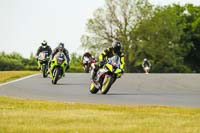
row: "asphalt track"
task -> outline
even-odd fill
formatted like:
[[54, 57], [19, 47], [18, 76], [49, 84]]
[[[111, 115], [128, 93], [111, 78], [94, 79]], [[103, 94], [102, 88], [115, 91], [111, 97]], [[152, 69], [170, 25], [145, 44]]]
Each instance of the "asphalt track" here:
[[200, 74], [140, 74], [132, 73], [134, 74], [125, 73], [122, 78], [118, 79], [115, 83], [111, 88], [107, 95], [101, 95], [100, 93], [92, 94], [89, 92], [90, 74], [82, 73], [66, 73], [65, 77], [58, 81], [58, 85], [52, 85], [50, 78], [42, 78], [42, 75], [37, 75], [27, 78], [9, 83], [4, 84], [0, 84], [0, 96], [8, 96], [24, 98], [31, 99], [50, 100], [70, 102], [94, 103], [109, 104], [115, 104], [138, 105], [162, 105], [177, 106], [196, 107], [200, 108]]

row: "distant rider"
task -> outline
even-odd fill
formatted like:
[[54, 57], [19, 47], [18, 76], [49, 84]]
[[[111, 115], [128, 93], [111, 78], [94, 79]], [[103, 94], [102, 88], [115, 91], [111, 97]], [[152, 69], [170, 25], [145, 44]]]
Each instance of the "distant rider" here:
[[121, 52], [121, 43], [119, 41], [115, 41], [112, 43], [112, 47], [110, 47], [106, 49], [100, 54], [99, 58], [99, 62], [95, 64], [94, 69], [92, 75], [92, 79], [94, 83], [96, 83], [95, 80], [96, 75], [98, 70], [99, 70], [100, 67], [101, 69], [106, 62], [108, 58], [112, 58], [113, 56], [118, 55], [120, 58], [120, 67], [124, 73], [124, 67], [125, 63], [124, 58], [124, 53]]
[[146, 74], [148, 74], [151, 66], [151, 64], [145, 57], [142, 64], [142, 66]]
[[82, 62], [83, 64], [84, 57], [88, 57], [90, 59], [91, 63], [95, 63], [95, 59], [90, 52], [85, 52], [82, 57]]
[[[40, 45], [35, 56], [38, 61], [38, 57], [40, 53], [40, 52], [44, 52], [48, 53], [48, 56], [50, 56], [52, 52], [52, 50], [50, 46], [46, 44], [48, 43], [44, 40], [43, 41], [41, 44], [41, 47]], [[40, 67], [39, 61], [38, 63], [38, 67]]]
[[50, 46], [46, 44], [48, 43], [44, 40], [41, 44], [41, 46], [39, 46], [39, 47], [36, 54], [36, 58], [38, 58], [39, 54], [39, 53], [44, 51], [48, 53], [48, 56], [50, 56], [52, 52], [52, 50]]
[[86, 57], [91, 58], [92, 56], [90, 52], [85, 52], [82, 57], [82, 61], [84, 57]]

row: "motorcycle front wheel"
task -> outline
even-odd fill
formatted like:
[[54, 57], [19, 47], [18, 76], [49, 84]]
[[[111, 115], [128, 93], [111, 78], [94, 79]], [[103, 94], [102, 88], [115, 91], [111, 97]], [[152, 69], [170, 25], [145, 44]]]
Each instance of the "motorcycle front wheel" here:
[[55, 68], [54, 72], [52, 73], [54, 73], [53, 77], [52, 84], [57, 84], [57, 82], [61, 73], [61, 71], [58, 67], [56, 68]]
[[112, 84], [114, 79], [113, 78], [112, 76], [108, 75], [106, 75], [103, 82], [101, 90], [101, 94], [107, 94], [107, 93], [111, 87]]
[[48, 71], [47, 65], [42, 65], [42, 70], [43, 78], [46, 78], [48, 75], [47, 71]]
[[89, 65], [85, 65], [84, 68], [86, 73], [89, 73]]
[[96, 94], [97, 93], [99, 89], [97, 89], [94, 85], [94, 83], [92, 83], [91, 82], [90, 87], [89, 89], [92, 94]]

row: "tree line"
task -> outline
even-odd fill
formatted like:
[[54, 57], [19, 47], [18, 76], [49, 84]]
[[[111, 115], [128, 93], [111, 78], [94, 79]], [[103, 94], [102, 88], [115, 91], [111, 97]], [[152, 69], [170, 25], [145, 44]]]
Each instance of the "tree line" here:
[[[15, 52], [8, 54], [7, 54], [4, 52], [0, 52], [0, 71], [18, 70], [35, 70], [33, 71], [39, 70], [37, 65], [37, 61], [33, 54], [30, 55], [29, 59], [22, 57], [19, 53]], [[83, 72], [83, 69], [81, 65], [81, 56], [75, 53], [73, 53], [70, 55], [71, 59], [69, 72]]]
[[123, 51], [125, 54], [126, 72], [141, 72], [142, 70], [141, 65], [144, 58], [149, 59], [152, 65], [152, 69], [151, 72], [174, 72], [179, 73], [196, 72], [200, 72], [200, 6], [195, 6], [191, 4], [187, 4], [182, 6], [178, 4], [174, 4], [165, 6], [154, 6], [147, 0], [105, 0], [105, 6], [101, 8], [96, 9], [93, 15], [93, 18], [88, 19], [86, 26], [87, 30], [87, 34], [82, 35], [81, 39], [82, 47], [92, 51], [96, 51], [97, 55], [106, 48], [111, 46], [113, 40], [117, 39], [122, 42], [123, 47]]

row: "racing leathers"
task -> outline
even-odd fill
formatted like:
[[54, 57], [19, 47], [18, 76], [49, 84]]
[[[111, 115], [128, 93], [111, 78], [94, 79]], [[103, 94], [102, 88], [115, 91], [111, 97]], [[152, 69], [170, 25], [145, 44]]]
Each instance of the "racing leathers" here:
[[115, 53], [113, 48], [111, 47], [109, 48], [108, 48], [101, 53], [99, 57], [99, 62], [95, 64], [95, 66], [92, 74], [92, 78], [93, 82], [95, 77], [96, 77], [97, 71], [100, 69], [98, 68], [102, 68], [104, 64], [105, 64], [109, 57], [110, 58], [114, 56], [114, 55], [118, 55], [120, 58], [120, 67], [122, 70], [123, 73], [124, 71], [124, 67], [125, 63], [124, 58], [124, 54], [120, 51], [117, 53]]
[[50, 56], [52, 52], [52, 50], [50, 46], [48, 44], [46, 47], [40, 46], [37, 51], [36, 56], [37, 57], [38, 57], [40, 52], [46, 51], [48, 54], [48, 56]]
[[142, 65], [143, 68], [147, 67], [151, 67], [151, 63], [147, 60], [143, 62]]

